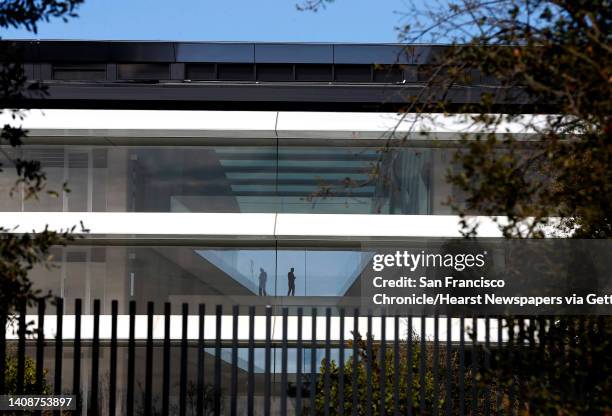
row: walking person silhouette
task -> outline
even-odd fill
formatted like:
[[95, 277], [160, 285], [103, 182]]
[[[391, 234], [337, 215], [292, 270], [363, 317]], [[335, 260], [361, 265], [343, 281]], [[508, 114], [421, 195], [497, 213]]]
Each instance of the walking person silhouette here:
[[295, 296], [295, 283], [296, 277], [294, 273], [294, 269], [293, 266], [288, 274], [288, 292], [287, 296]]
[[263, 268], [260, 268], [259, 281], [259, 296], [267, 296], [266, 287], [267, 278], [267, 274]]

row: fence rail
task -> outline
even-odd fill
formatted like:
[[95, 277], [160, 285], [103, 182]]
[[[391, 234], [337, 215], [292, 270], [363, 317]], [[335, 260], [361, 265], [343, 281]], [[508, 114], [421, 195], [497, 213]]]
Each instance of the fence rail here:
[[[78, 405], [73, 414], [177, 415], [289, 415], [426, 415], [509, 414], [528, 413], [533, 410], [523, 386], [524, 374], [507, 374], [528, 350], [544, 361], [555, 347], [561, 352], [562, 365], [572, 366], [575, 359], [565, 345], [552, 345], [547, 337], [554, 331], [555, 321], [549, 317], [430, 317], [361, 315], [359, 309], [267, 308], [263, 317], [256, 316], [255, 306], [233, 306], [228, 317], [221, 306], [198, 305], [196, 310], [182, 304], [179, 321], [172, 313], [170, 304], [157, 305], [148, 301], [146, 319], [137, 319], [135, 302], [129, 302], [127, 318], [118, 314], [118, 301], [112, 301], [110, 318], [100, 314], [101, 301], [93, 300], [93, 316], [83, 316], [82, 300], [76, 299], [69, 329], [65, 326], [64, 301], [58, 298], [52, 306], [39, 301], [35, 322], [28, 325], [25, 306], [14, 316], [0, 316], [0, 358], [0, 394], [74, 394]], [[586, 324], [597, 328], [598, 319], [582, 318]], [[492, 371], [503, 368], [506, 378], [501, 379]], [[163, 337], [156, 326], [161, 318], [163, 325]], [[47, 327], [54, 321], [51, 336]], [[180, 321], [180, 333], [173, 329]]]

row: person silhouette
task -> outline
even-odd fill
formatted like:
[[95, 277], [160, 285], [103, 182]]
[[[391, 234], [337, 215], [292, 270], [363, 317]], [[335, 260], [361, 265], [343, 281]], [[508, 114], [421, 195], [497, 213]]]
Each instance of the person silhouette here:
[[266, 287], [267, 278], [267, 274], [263, 268], [260, 268], [259, 281], [259, 296], [267, 296]]
[[296, 277], [294, 273], [294, 269], [293, 266], [288, 274], [288, 292], [287, 296], [295, 296], [295, 283]]

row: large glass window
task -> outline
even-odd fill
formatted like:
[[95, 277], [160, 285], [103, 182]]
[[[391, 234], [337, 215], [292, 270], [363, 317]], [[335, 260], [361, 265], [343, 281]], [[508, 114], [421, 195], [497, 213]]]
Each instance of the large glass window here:
[[[383, 150], [373, 145], [359, 145], [358, 141], [345, 141], [340, 145], [333, 140], [324, 145], [306, 146], [302, 140], [298, 146], [286, 139], [279, 145], [249, 145], [247, 140], [240, 144], [191, 146], [91, 146], [39, 145], [25, 146], [21, 150], [7, 149], [12, 155], [39, 160], [47, 176], [47, 189], [59, 192], [58, 196], [42, 194], [38, 200], [24, 200], [18, 188], [12, 198], [2, 198], [0, 210], [7, 211], [178, 212], [258, 212], [368, 214], [448, 214], [450, 209], [443, 204], [453, 192], [444, 179], [452, 150], [423, 147], [394, 148]], [[14, 171], [5, 159], [6, 169], [0, 173], [0, 191], [4, 196], [13, 187], [16, 179]], [[71, 192], [61, 192], [65, 182]]]
[[432, 149], [424, 148], [395, 148], [383, 150], [375, 147], [281, 147], [279, 151], [278, 174], [278, 197], [282, 212], [352, 213], [373, 214], [431, 214], [431, 190], [433, 186], [432, 167], [434, 157]]

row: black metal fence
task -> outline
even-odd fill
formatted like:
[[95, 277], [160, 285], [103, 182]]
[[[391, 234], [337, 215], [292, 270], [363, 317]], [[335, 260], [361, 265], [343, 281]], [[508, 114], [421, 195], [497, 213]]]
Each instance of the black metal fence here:
[[[75, 301], [69, 334], [64, 321], [64, 301], [58, 298], [52, 305], [38, 304], [36, 325], [28, 325], [25, 307], [14, 317], [1, 317], [0, 347], [0, 394], [74, 394], [78, 405], [73, 414], [146, 415], [239, 415], [314, 415], [413, 415], [522, 414], [531, 410], [519, 373], [502, 380], [489, 377], [503, 360], [504, 371], [512, 371], [514, 360], [522, 360], [521, 351], [541, 352], [535, 359], [547, 360], [546, 347], [555, 324], [552, 318], [464, 317], [361, 316], [359, 309], [325, 308], [266, 308], [262, 318], [266, 328], [256, 323], [255, 306], [233, 307], [229, 314], [232, 323], [231, 338], [223, 338], [224, 310], [219, 304], [211, 311], [202, 303], [193, 311], [184, 303], [180, 312], [180, 334], [173, 332], [171, 304], [165, 303], [160, 311], [149, 301], [146, 311], [146, 338], [137, 338], [136, 302], [128, 302], [127, 336], [120, 336], [118, 302], [111, 302], [110, 337], [100, 337], [101, 301], [93, 301], [92, 327], [84, 328], [81, 299]], [[163, 312], [163, 337], [154, 336], [155, 312]], [[55, 336], [45, 339], [45, 322], [55, 321]], [[212, 312], [215, 329], [205, 327], [207, 312]], [[197, 332], [189, 328], [190, 316], [197, 317]], [[362, 335], [362, 321], [368, 329]], [[324, 327], [325, 337], [317, 337]], [[92, 336], [82, 337], [84, 329]]]

